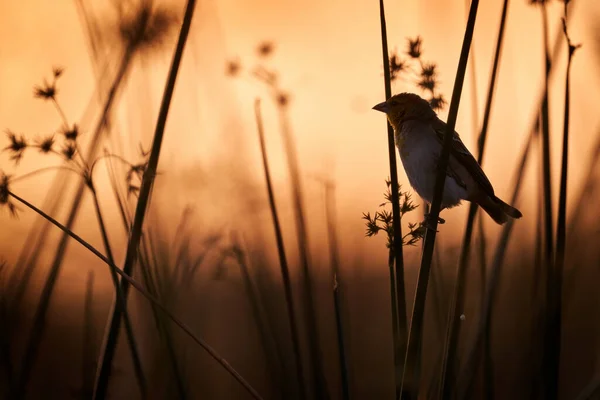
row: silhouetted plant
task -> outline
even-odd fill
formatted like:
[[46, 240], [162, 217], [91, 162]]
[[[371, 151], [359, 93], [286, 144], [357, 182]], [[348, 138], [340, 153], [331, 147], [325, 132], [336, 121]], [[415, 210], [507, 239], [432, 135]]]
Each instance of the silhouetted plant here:
[[[371, 237], [376, 235], [381, 231], [385, 231], [387, 238], [386, 248], [393, 250], [394, 234], [392, 220], [392, 212], [385, 207], [392, 204], [391, 187], [391, 181], [386, 180], [386, 184], [387, 188], [384, 197], [385, 201], [379, 205], [380, 210], [376, 210], [372, 217], [370, 212], [364, 213], [362, 218], [366, 221], [366, 236]], [[415, 245], [425, 235], [425, 229], [423, 225], [419, 223], [408, 223], [409, 232], [402, 236], [402, 246], [409, 246]], [[400, 217], [402, 218], [407, 214], [416, 209], [419, 206], [412, 201], [411, 194], [407, 191], [403, 191], [400, 183], [398, 193], [400, 201]]]
[[437, 66], [434, 62], [423, 61], [422, 56], [423, 53], [422, 48], [423, 41], [419, 35], [413, 39], [408, 37], [407, 47], [404, 53], [405, 58], [401, 57], [396, 50], [390, 55], [389, 60], [390, 78], [392, 82], [400, 80], [406, 80], [420, 89], [435, 111], [440, 111], [448, 104], [442, 94], [437, 91], [438, 81], [438, 73]]

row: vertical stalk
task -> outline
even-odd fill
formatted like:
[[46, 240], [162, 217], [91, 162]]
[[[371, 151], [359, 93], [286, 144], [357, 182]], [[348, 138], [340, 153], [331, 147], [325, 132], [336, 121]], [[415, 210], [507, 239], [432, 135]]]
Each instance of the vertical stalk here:
[[[443, 398], [450, 398], [455, 389], [456, 379], [458, 341], [460, 334], [461, 321], [459, 317], [464, 309], [464, 305], [467, 280], [467, 270], [470, 252], [472, 235], [477, 209], [477, 204], [470, 202], [468, 216], [458, 267], [455, 289], [449, 312], [445, 347], [442, 365], [442, 379], [441, 384], [442, 390], [440, 394]], [[485, 108], [482, 126], [478, 141], [478, 154], [477, 161], [481, 166], [483, 163], [484, 153], [497, 77], [508, 7], [508, 0], [504, 0], [498, 35]]]
[[[395, 142], [393, 128], [387, 121], [388, 152], [390, 171], [392, 210], [393, 246], [390, 250], [390, 279], [392, 311], [392, 325], [393, 329], [396, 399], [400, 399], [402, 388], [402, 377], [404, 373], [404, 366], [401, 358], [406, 351], [408, 325], [407, 318], [404, 273], [404, 264], [402, 242], [400, 206]], [[391, 96], [391, 82], [389, 56], [387, 40], [387, 29], [385, 16], [384, 1], [379, 0], [382, 50], [384, 74], [385, 97], [387, 101]], [[395, 260], [395, 271], [392, 266]]]
[[[40, 301], [35, 313], [30, 337], [23, 357], [23, 361], [16, 388], [16, 392], [13, 397], [17, 400], [21, 399], [25, 396], [31, 373], [37, 357], [38, 349], [46, 327], [46, 317], [59, 273], [61, 269], [69, 238], [69, 234], [63, 233], [60, 240], [40, 297]], [[100, 120], [94, 131], [88, 150], [87, 159], [91, 159], [96, 153], [97, 148], [119, 89], [124, 79], [132, 58], [132, 52], [126, 51], [115, 79], [110, 89], [104, 105]], [[85, 190], [85, 183], [81, 182], [78, 186], [65, 226], [71, 231], [79, 211]], [[38, 238], [39, 243], [43, 243], [48, 230], [46, 229]], [[30, 265], [34, 266], [36, 257], [34, 254], [34, 260], [30, 260]], [[23, 293], [26, 282], [21, 282]]]
[[307, 399], [301, 354], [298, 328], [296, 322], [297, 320], [295, 311], [291, 281], [280, 222], [276, 206], [272, 184], [269, 165], [267, 158], [264, 131], [260, 110], [260, 100], [255, 100], [255, 113], [263, 164], [270, 208], [273, 220], [273, 224], [275, 233], [285, 295], [289, 326], [292, 339], [293, 350], [295, 359], [296, 375], [298, 382], [298, 388], [301, 400]]
[[[126, 306], [123, 292], [119, 283], [119, 278], [117, 273], [114, 269], [109, 267], [111, 278], [115, 287], [115, 300], [114, 309], [122, 311], [124, 316], [126, 334], [132, 357], [135, 374], [142, 398], [147, 398], [147, 383], [144, 375], [139, 353], [128, 312]], [[110, 244], [106, 227], [101, 211], [97, 193], [92, 181], [88, 179], [87, 184], [92, 194], [96, 214], [106, 255], [109, 261], [114, 264], [115, 262], [112, 250]]]
[[338, 241], [336, 227], [335, 198], [334, 199], [335, 187], [332, 182], [325, 182], [325, 196], [326, 218], [330, 255], [330, 262], [333, 274], [333, 290], [334, 304], [338, 350], [342, 388], [342, 396], [343, 400], [350, 400], [350, 395], [347, 356], [344, 337], [342, 313], [342, 297], [340, 291], [340, 266], [338, 248]]
[[[191, 24], [192, 18], [195, 8], [195, 0], [188, 0], [182, 25], [166, 84], [157, 122], [151, 151], [147, 168], [143, 176], [131, 232], [128, 243], [123, 272], [130, 276], [137, 258], [139, 245], [142, 234], [143, 223], [156, 172], [168, 114], [178, 72]], [[95, 389], [95, 399], [106, 399], [109, 378], [111, 374], [112, 362], [116, 349], [122, 314], [121, 310], [115, 309], [111, 321], [106, 343], [99, 366], [99, 373]], [[121, 287], [126, 302], [130, 286], [128, 282], [122, 280]]]
[[454, 132], [467, 64], [470, 47], [473, 35], [479, 1], [472, 0], [463, 42], [456, 75], [442, 150], [438, 163], [438, 167], [429, 219], [431, 227], [425, 234], [421, 267], [419, 271], [412, 316], [403, 380], [403, 384], [410, 385], [411, 399], [417, 399], [419, 391], [421, 350], [422, 344], [426, 294], [434, 249], [437, 225], [439, 216], [450, 153], [451, 144], [453, 140]]
[[553, 349], [549, 356], [550, 370], [548, 377], [553, 386], [548, 387], [548, 391], [553, 393], [554, 398], [558, 397], [560, 373], [560, 369], [562, 310], [562, 293], [566, 246], [566, 223], [567, 201], [568, 162], [569, 140], [570, 96], [570, 73], [573, 55], [578, 46], [572, 44], [568, 35], [566, 18], [568, 1], [564, 1], [564, 10], [563, 28], [568, 48], [568, 55], [566, 73], [564, 115], [561, 172], [557, 224], [555, 260], [552, 273], [552, 295], [548, 297], [551, 301], [547, 318], [549, 319], [547, 326], [549, 338], [549, 348]]

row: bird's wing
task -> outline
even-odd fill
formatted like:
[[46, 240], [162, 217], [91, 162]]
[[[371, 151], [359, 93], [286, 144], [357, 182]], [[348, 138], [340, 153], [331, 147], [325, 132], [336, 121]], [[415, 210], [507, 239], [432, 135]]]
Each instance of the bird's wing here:
[[[451, 148], [451, 154], [466, 170], [488, 195], [494, 196], [494, 190], [489, 180], [476, 160], [462, 142], [457, 132], [454, 132]], [[436, 134], [437, 139], [443, 144], [443, 140], [446, 129], [446, 123], [437, 118], [432, 122], [432, 126]]]

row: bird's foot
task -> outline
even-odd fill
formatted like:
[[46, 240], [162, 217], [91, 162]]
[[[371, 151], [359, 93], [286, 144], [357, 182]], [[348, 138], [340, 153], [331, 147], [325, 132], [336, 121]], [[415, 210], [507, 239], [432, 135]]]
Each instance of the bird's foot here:
[[[435, 230], [438, 232], [435, 228], [435, 225], [431, 215], [428, 213], [424, 215], [424, 219], [422, 223], [421, 221], [421, 226], [425, 227], [426, 229]], [[445, 222], [446, 221], [438, 216], [438, 218], [437, 222], [440, 224], [444, 224]]]

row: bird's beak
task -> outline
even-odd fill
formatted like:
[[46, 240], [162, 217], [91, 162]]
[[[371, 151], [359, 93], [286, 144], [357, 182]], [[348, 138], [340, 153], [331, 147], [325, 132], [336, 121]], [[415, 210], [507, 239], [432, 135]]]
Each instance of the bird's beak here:
[[383, 102], [378, 104], [371, 108], [378, 111], [383, 112], [387, 114], [389, 110], [389, 106], [387, 102], [385, 101]]

